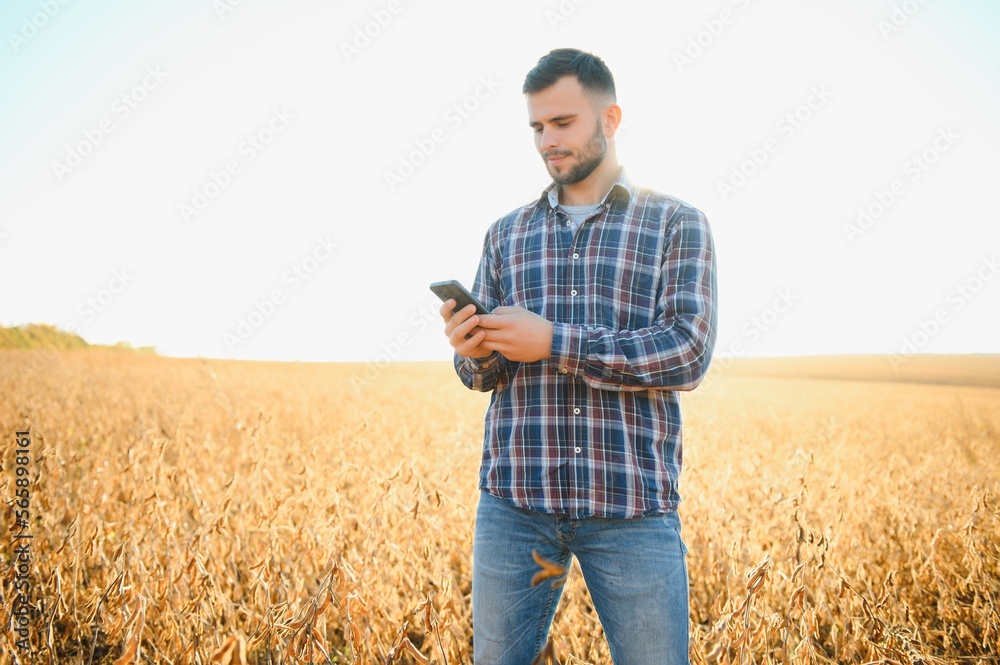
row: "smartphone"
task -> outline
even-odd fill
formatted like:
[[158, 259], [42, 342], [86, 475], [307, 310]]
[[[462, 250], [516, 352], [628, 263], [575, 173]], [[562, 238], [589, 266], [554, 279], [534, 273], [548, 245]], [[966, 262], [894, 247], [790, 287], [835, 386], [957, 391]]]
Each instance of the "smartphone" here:
[[443, 302], [451, 298], [456, 300], [456, 304], [453, 313], [457, 312], [471, 303], [475, 305], [477, 314], [490, 314], [489, 310], [459, 282], [456, 280], [448, 280], [430, 284], [430, 290], [436, 294]]

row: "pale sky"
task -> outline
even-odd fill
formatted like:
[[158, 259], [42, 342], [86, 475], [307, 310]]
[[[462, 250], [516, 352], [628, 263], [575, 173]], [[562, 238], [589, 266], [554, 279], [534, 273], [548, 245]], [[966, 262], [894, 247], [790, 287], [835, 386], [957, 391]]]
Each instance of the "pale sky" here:
[[685, 2], [387, 0], [368, 2], [185, 0], [166, 2], [6, 0], [0, 9], [0, 324], [48, 323], [75, 330], [91, 343], [131, 342], [171, 356], [330, 361], [448, 360], [452, 357], [428, 283], [453, 277], [471, 286], [487, 227], [499, 217], [536, 198], [549, 181], [533, 143], [521, 86], [525, 73], [550, 49], [570, 45], [600, 54], [615, 75], [624, 124], [617, 141], [619, 157], [634, 182], [683, 199], [707, 214], [716, 242], [720, 283], [718, 355], [753, 356], [853, 353], [1000, 353], [1000, 227], [995, 196], [1000, 149], [1000, 6], [997, 2], [732, 0]]

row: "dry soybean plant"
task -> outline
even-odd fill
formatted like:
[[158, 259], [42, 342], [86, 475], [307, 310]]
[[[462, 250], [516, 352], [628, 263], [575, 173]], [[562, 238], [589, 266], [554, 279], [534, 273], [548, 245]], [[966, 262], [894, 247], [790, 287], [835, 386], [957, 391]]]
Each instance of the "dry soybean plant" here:
[[[0, 424], [8, 442], [1, 458], [2, 532], [16, 534], [13, 433], [31, 428], [30, 650], [18, 649], [13, 610], [17, 582], [13, 540], [3, 545], [0, 663], [193, 663], [261, 665], [283, 663], [471, 663], [471, 547], [486, 396], [463, 389], [448, 363], [396, 363], [356, 390], [349, 380], [364, 368], [350, 364], [259, 363], [69, 351], [37, 357], [30, 351], [1, 351]], [[1000, 389], [727, 374], [683, 398], [686, 432], [681, 514], [691, 583], [691, 657], [693, 663], [996, 663], [1000, 605]], [[580, 575], [571, 571], [543, 658], [562, 663], [609, 663], [607, 646]]]

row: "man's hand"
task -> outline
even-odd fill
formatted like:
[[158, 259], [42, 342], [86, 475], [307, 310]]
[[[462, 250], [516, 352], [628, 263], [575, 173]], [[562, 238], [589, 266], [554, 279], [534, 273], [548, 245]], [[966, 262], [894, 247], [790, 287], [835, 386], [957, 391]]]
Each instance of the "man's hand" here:
[[[550, 358], [553, 333], [553, 323], [530, 311], [520, 307], [501, 306], [494, 309], [491, 314], [472, 317], [478, 319], [478, 328], [472, 340], [476, 340], [477, 348], [486, 350], [486, 355], [494, 349], [511, 361], [530, 362]], [[483, 339], [478, 338], [483, 333]]]
[[[470, 304], [453, 315], [453, 309], [457, 304], [454, 299], [449, 299], [442, 304], [439, 312], [445, 322], [445, 334], [449, 337], [449, 342], [459, 355], [471, 358], [485, 358], [492, 354], [492, 350], [481, 346], [487, 332], [476, 327], [479, 322], [479, 316], [475, 314], [475, 305]], [[471, 335], [467, 340], [466, 335]]]

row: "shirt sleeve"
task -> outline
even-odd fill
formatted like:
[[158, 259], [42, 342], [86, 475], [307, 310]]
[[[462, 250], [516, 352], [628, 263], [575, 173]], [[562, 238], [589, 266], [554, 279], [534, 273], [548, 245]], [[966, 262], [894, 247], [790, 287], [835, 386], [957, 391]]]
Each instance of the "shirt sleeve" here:
[[[495, 350], [490, 356], [480, 359], [468, 358], [454, 353], [454, 364], [456, 371], [465, 386], [473, 390], [484, 392], [492, 390], [501, 382], [509, 369], [508, 360]], [[496, 228], [495, 224], [487, 233], [484, 242], [483, 251], [471, 291], [482, 304], [490, 311], [502, 304], [498, 286], [497, 259], [494, 239]]]
[[494, 351], [492, 355], [483, 359], [473, 359], [454, 354], [454, 361], [456, 370], [465, 385], [470, 389], [485, 392], [492, 390], [496, 386], [500, 373], [500, 364], [505, 360], [499, 352]]
[[708, 222], [703, 213], [688, 206], [675, 213], [676, 223], [668, 233], [662, 266], [661, 285], [656, 307], [658, 314], [654, 325], [642, 329], [617, 331], [604, 327], [554, 323], [553, 336], [549, 364], [555, 371], [580, 378], [592, 387], [609, 390], [634, 391], [650, 389], [694, 390], [707, 373], [715, 343], [717, 312], [717, 287], [714, 243]]

